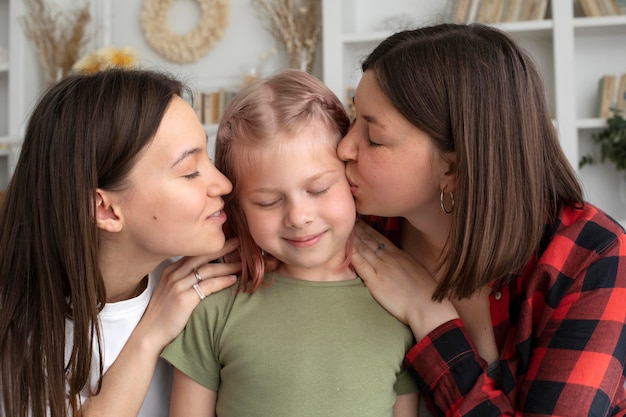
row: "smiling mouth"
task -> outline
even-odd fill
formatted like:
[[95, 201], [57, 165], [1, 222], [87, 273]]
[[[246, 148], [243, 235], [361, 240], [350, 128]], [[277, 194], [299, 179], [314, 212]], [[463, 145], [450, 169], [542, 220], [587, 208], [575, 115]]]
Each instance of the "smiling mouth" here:
[[299, 248], [304, 248], [308, 247], [313, 246], [319, 242], [322, 238], [326, 232], [316, 234], [303, 237], [285, 238], [286, 241], [292, 245]]

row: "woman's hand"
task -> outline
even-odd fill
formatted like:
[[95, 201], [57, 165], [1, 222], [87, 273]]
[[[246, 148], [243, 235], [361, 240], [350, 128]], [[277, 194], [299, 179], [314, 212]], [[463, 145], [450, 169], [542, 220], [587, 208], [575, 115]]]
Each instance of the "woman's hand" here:
[[[183, 330], [193, 310], [201, 300], [193, 285], [197, 284], [199, 290], [207, 296], [231, 285], [237, 280], [235, 274], [241, 270], [241, 263], [207, 263], [213, 260], [218, 259], [236, 249], [239, 243], [237, 239], [230, 239], [220, 251], [204, 256], [182, 258], [164, 268], [160, 279], [146, 311], [117, 358], [103, 376], [101, 389], [98, 395], [91, 396], [85, 403], [82, 410], [83, 416], [111, 416], [126, 417], [137, 416], [147, 393], [161, 350]], [[198, 283], [194, 269], [196, 269], [202, 280]]]
[[417, 341], [421, 340], [425, 336], [440, 325], [459, 316], [453, 305], [446, 298], [441, 302], [432, 301], [432, 296], [437, 284], [427, 270], [406, 253], [394, 245], [382, 235], [360, 220], [355, 227], [354, 249], [351, 260], [353, 266], [376, 300], [391, 314], [404, 323], [410, 326]]
[[[213, 260], [219, 259], [232, 252], [238, 247], [239, 243], [238, 239], [229, 239], [220, 251], [203, 256], [189, 257], [182, 258], [176, 262], [165, 267], [148, 307], [139, 325], [146, 328], [149, 337], [155, 344], [159, 352], [181, 332], [186, 324], [192, 312], [201, 300], [200, 295], [193, 285], [197, 284], [199, 291], [206, 296], [219, 291], [233, 284], [236, 280], [236, 274], [242, 270], [240, 262], [224, 263], [208, 263]], [[200, 282], [196, 276], [196, 270], [201, 280]]]

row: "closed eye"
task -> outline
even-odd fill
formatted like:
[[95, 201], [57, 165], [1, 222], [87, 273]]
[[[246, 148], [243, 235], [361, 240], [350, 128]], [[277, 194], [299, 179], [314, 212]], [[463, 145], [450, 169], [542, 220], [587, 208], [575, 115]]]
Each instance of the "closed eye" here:
[[311, 191], [310, 194], [315, 195], [322, 195], [328, 192], [330, 188], [331, 187], [329, 187], [322, 190], [316, 191]]
[[380, 144], [375, 142], [368, 138], [368, 146], [373, 147], [379, 147], [383, 145]]
[[197, 171], [187, 175], [184, 175], [184, 178], [189, 179], [193, 179], [199, 176], [200, 174], [201, 173]]
[[260, 202], [254, 203], [258, 206], [262, 208], [270, 208], [277, 205], [281, 200], [282, 199], [278, 199], [268, 202]]

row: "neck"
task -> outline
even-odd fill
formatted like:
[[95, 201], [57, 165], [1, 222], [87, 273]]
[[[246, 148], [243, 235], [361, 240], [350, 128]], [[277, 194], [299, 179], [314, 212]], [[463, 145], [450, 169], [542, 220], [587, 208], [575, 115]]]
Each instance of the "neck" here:
[[407, 219], [402, 219], [401, 226], [401, 248], [432, 273], [441, 260], [442, 251], [449, 232], [449, 223], [442, 227], [437, 225], [418, 228]]
[[135, 297], [145, 290], [148, 281], [147, 277], [150, 272], [155, 269], [163, 259], [146, 259], [133, 251], [127, 249], [118, 242], [109, 242], [104, 240], [101, 245], [99, 260], [107, 296], [106, 302], [109, 303], [127, 300]]

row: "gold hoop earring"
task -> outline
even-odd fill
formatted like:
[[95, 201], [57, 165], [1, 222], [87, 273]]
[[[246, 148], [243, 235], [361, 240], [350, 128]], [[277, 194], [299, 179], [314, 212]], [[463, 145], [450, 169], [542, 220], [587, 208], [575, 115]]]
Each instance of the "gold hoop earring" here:
[[454, 194], [451, 192], [448, 193], [450, 197], [451, 202], [451, 206], [448, 211], [448, 209], [446, 209], [444, 201], [444, 194], [445, 194], [443, 190], [441, 190], [440, 193], [440, 206], [442, 210], [445, 214], [450, 214], [452, 213], [455, 206]]

